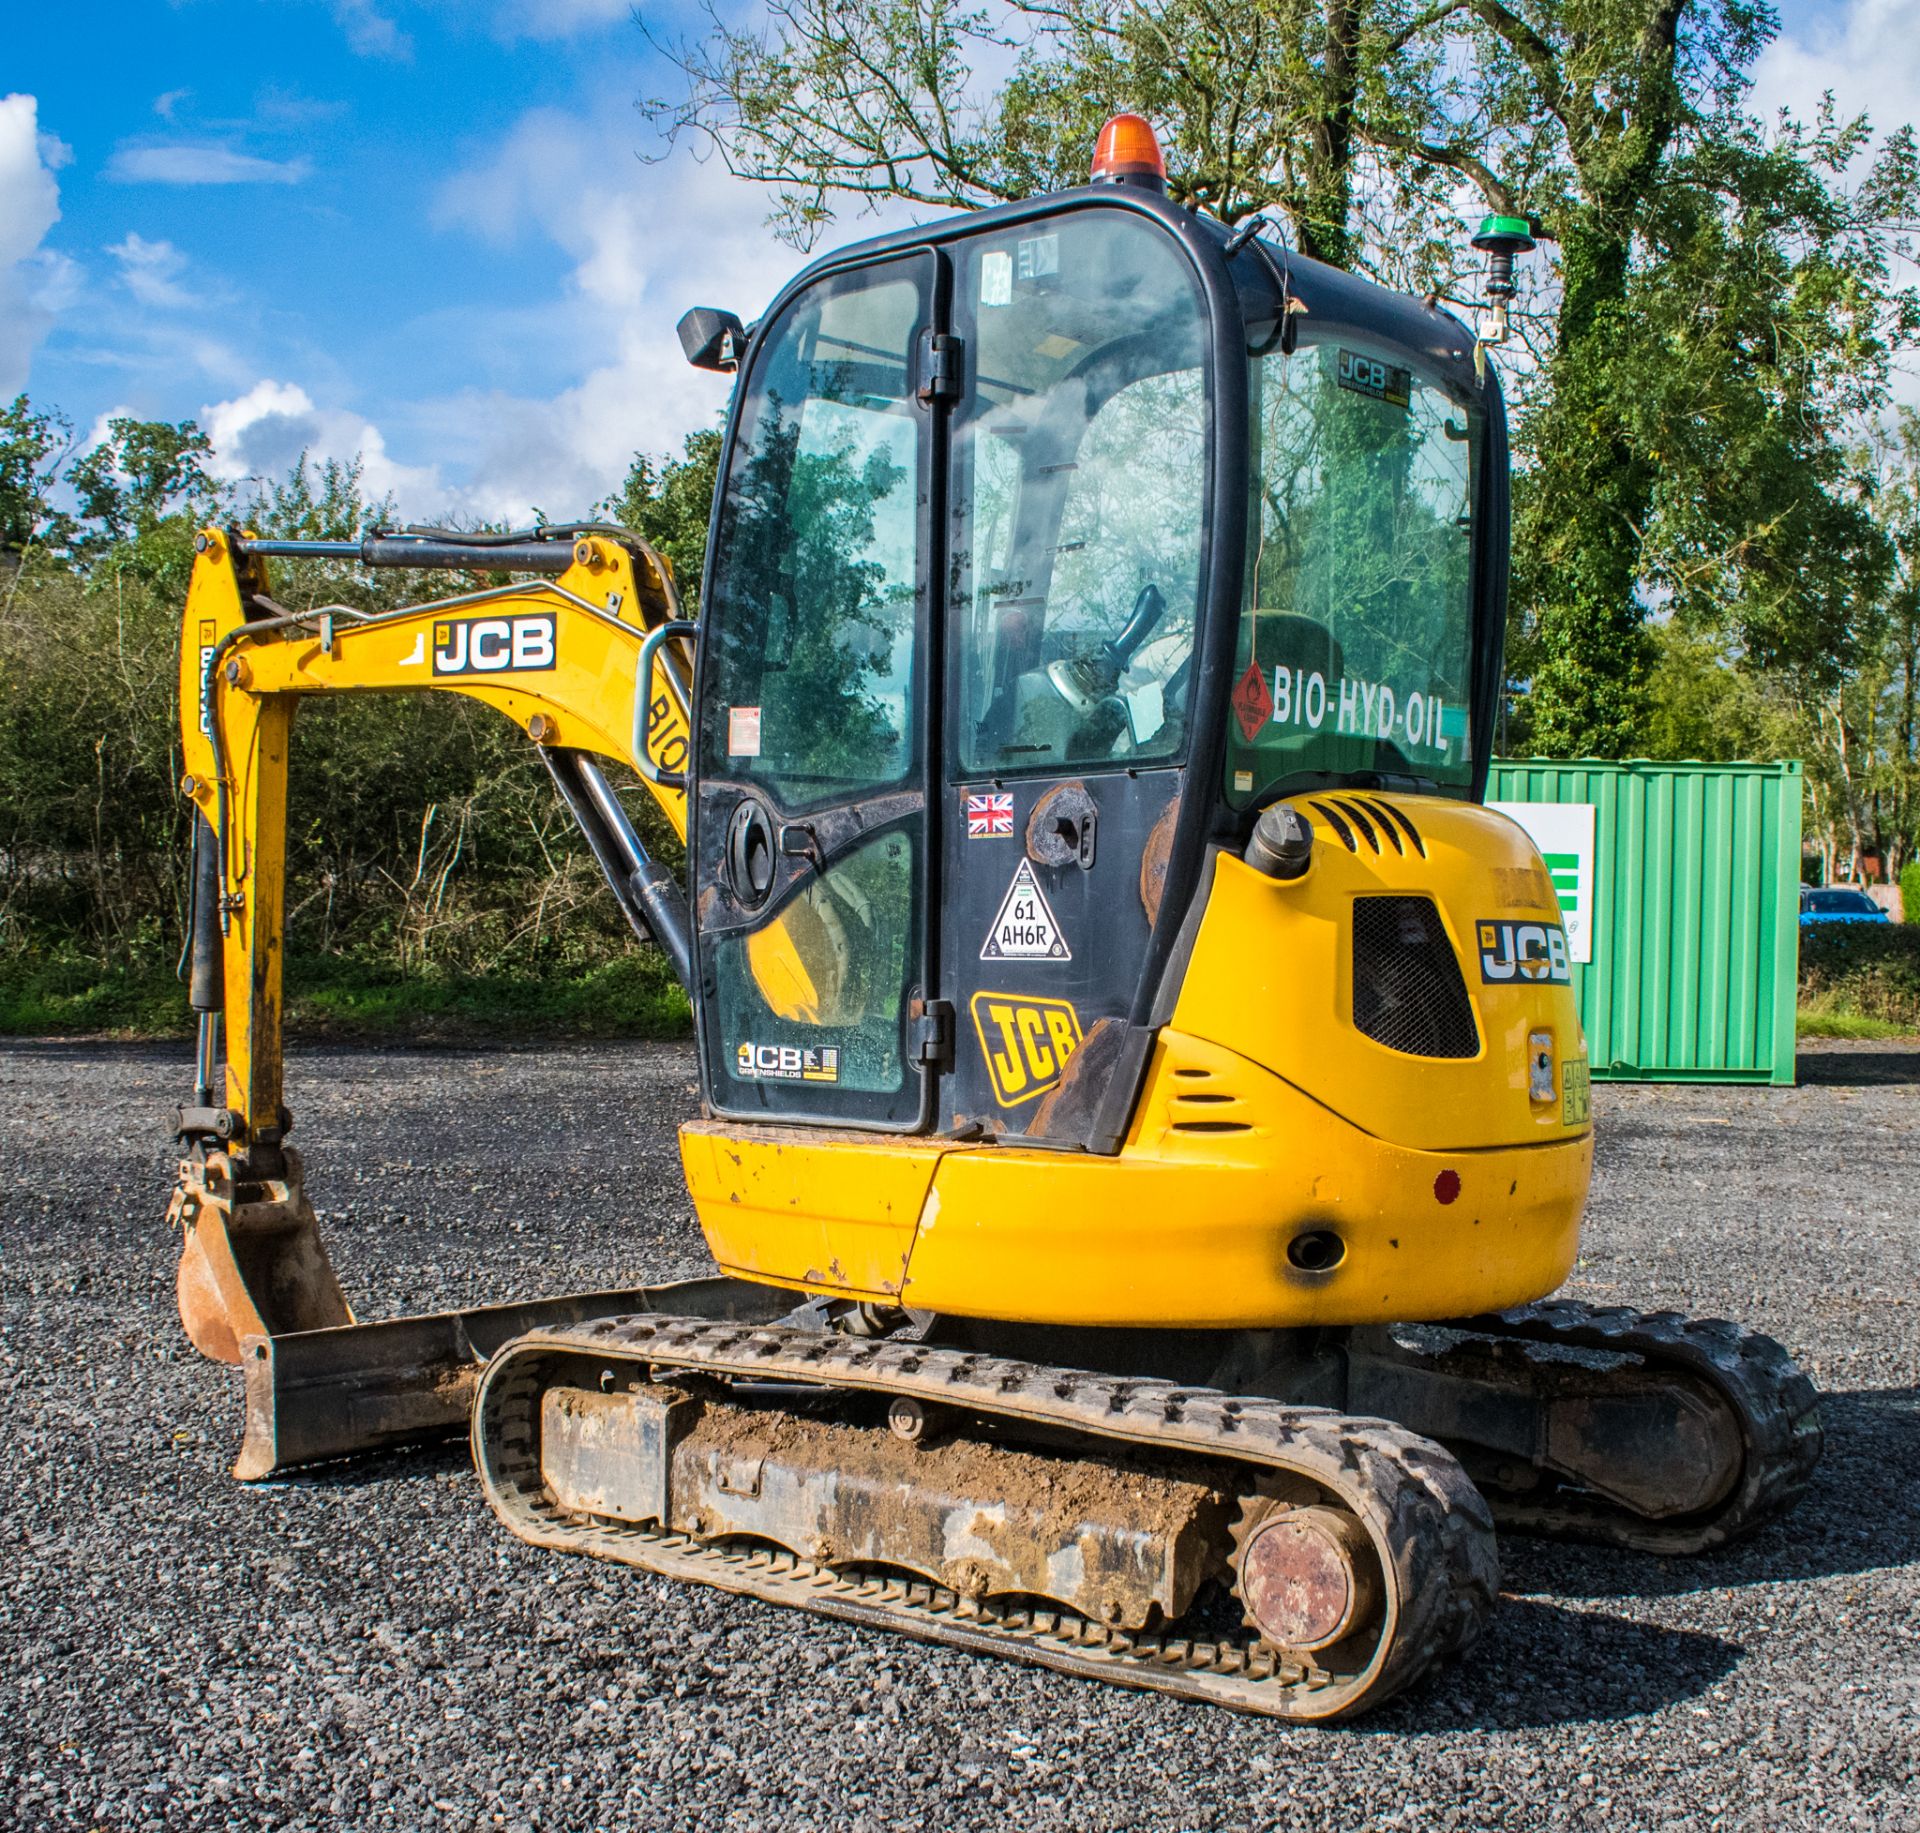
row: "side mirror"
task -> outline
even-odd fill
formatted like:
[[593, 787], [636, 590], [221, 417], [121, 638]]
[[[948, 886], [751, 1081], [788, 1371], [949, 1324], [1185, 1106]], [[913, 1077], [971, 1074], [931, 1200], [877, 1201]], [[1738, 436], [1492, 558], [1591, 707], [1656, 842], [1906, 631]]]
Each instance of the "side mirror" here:
[[748, 335], [738, 316], [721, 308], [697, 307], [688, 311], [678, 322], [677, 330], [686, 358], [692, 366], [725, 373], [735, 370], [744, 351]]

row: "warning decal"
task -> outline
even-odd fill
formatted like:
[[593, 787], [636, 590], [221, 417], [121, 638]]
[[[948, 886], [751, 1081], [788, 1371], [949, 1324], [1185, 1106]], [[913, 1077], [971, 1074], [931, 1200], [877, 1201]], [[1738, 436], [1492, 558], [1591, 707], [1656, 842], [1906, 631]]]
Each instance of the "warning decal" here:
[[1233, 710], [1248, 743], [1253, 743], [1273, 712], [1274, 702], [1266, 686], [1264, 676], [1257, 662], [1251, 663], [1236, 685], [1231, 696]]
[[1071, 952], [1027, 860], [1021, 859], [979, 957], [983, 960], [1071, 960]]

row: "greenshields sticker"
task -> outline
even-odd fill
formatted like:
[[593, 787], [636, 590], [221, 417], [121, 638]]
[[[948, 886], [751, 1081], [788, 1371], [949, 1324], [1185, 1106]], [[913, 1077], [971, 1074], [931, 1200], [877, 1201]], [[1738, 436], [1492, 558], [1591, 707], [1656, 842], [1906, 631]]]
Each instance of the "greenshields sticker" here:
[[1563, 1125], [1570, 1126], [1586, 1124], [1590, 1118], [1590, 1071], [1587, 1057], [1569, 1058], [1562, 1067], [1562, 1087]]

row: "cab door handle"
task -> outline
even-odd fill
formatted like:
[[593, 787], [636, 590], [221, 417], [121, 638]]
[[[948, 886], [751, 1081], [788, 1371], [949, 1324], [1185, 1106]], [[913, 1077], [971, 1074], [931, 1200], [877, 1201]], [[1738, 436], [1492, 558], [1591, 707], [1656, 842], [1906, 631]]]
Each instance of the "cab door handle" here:
[[817, 872], [824, 873], [826, 864], [813, 826], [800, 822], [782, 823], [778, 830], [778, 844], [780, 853], [786, 857], [796, 857], [808, 860]]

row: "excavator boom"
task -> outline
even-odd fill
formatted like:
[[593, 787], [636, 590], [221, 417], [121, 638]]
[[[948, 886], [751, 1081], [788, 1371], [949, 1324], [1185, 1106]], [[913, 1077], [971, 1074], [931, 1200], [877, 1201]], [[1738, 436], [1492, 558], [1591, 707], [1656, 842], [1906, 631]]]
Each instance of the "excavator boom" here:
[[[671, 567], [639, 536], [591, 525], [502, 538], [430, 532], [343, 542], [258, 540], [238, 530], [210, 528], [200, 534], [181, 633], [181, 738], [196, 835], [190, 995], [199, 1023], [195, 1097], [178, 1115], [182, 1151], [170, 1216], [183, 1235], [178, 1285], [183, 1324], [204, 1354], [248, 1368], [248, 1431], [237, 1469], [242, 1476], [461, 1425], [476, 1359], [525, 1329], [649, 1306], [644, 1291], [598, 1294], [358, 1326], [319, 1236], [282, 1091], [282, 1025], [288, 754], [298, 704], [312, 695], [433, 691], [461, 694], [494, 708], [526, 729], [637, 933], [658, 942], [684, 981], [688, 976], [688, 917], [677, 881], [647, 853], [601, 765], [633, 767], [683, 838], [690, 674]], [[336, 604], [293, 612], [273, 596], [272, 563], [290, 558], [522, 576], [378, 614]]]

